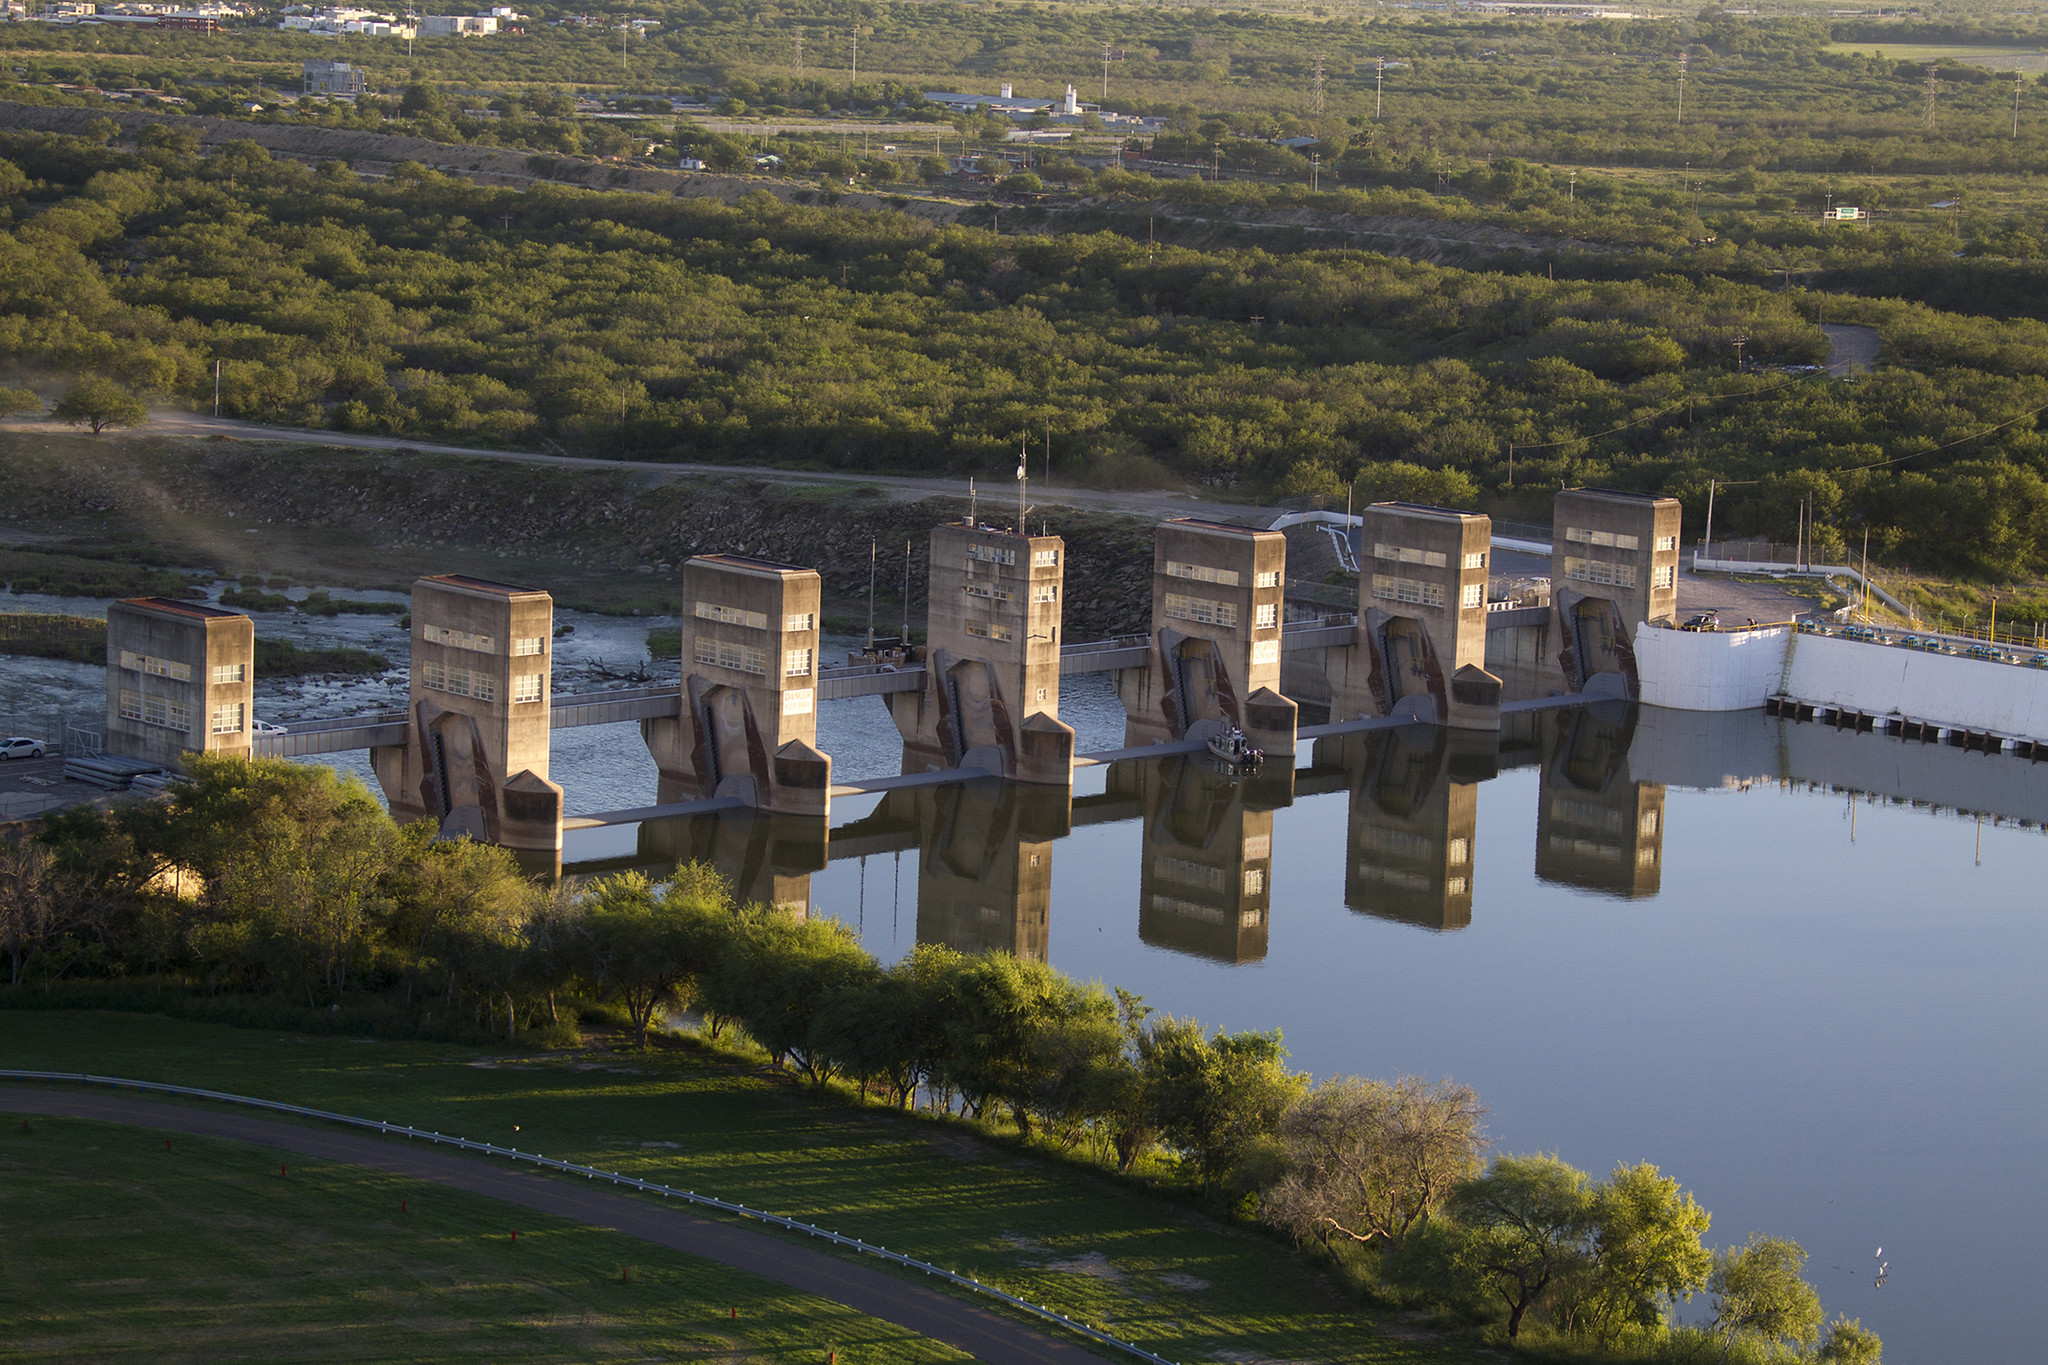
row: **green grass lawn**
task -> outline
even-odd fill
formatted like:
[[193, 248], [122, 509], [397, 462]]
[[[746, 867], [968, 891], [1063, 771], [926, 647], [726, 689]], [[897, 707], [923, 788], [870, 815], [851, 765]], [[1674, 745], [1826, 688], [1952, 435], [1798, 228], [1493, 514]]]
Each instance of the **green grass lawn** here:
[[745, 1202], [918, 1255], [1104, 1327], [1175, 1360], [1370, 1362], [1467, 1360], [1476, 1353], [1391, 1323], [1396, 1335], [1380, 1335], [1363, 1312], [1275, 1239], [1217, 1221], [1171, 1198], [939, 1124], [812, 1098], [740, 1064], [681, 1051], [503, 1055], [451, 1046], [306, 1037], [112, 1013], [8, 1011], [0, 1016], [0, 1066], [88, 1071], [213, 1088], [296, 1102], [525, 1148]]
[[697, 1258], [431, 1184], [226, 1140], [176, 1135], [168, 1151], [159, 1132], [87, 1120], [7, 1117], [0, 1134], [0, 1361], [455, 1360], [689, 1360], [813, 1363], [834, 1349], [844, 1363], [964, 1361], [962, 1354], [841, 1306]]

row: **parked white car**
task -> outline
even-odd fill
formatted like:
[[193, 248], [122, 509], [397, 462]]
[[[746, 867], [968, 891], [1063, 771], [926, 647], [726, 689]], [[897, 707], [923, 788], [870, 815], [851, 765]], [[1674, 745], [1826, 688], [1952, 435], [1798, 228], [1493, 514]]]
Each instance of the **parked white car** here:
[[0, 743], [0, 760], [23, 759], [40, 759], [46, 755], [46, 745], [41, 741], [26, 737], [11, 737]]
[[251, 734], [262, 735], [281, 735], [287, 733], [287, 727], [257, 719], [251, 718]]

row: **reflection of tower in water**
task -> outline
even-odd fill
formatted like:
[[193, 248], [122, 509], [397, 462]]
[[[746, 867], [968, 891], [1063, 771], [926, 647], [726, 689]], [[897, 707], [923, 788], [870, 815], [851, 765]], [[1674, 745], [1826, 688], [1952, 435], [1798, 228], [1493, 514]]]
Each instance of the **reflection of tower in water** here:
[[1549, 752], [1541, 770], [1535, 865], [1538, 878], [1631, 898], [1655, 896], [1660, 889], [1664, 786], [1632, 780], [1627, 755], [1635, 734], [1637, 713], [1633, 706], [1607, 703], [1559, 712], [1545, 721], [1553, 730]]
[[1292, 804], [1293, 768], [1284, 761], [1243, 776], [1227, 775], [1208, 757], [1181, 756], [1160, 761], [1124, 765], [1112, 770], [1111, 787], [1134, 783], [1145, 820], [1140, 869], [1140, 939], [1146, 943], [1228, 963], [1263, 960], [1268, 948], [1274, 808]]
[[966, 953], [996, 950], [1043, 962], [1048, 956], [1053, 842], [1071, 831], [1071, 791], [1067, 788], [989, 780], [921, 788], [894, 796], [915, 798], [919, 839], [917, 938], [920, 943], [940, 943]]
[[1316, 767], [1340, 767], [1350, 774], [1351, 786], [1346, 857], [1345, 904], [1353, 910], [1437, 930], [1460, 929], [1470, 924], [1477, 785], [1498, 773], [1498, 739], [1493, 735], [1428, 726], [1407, 726], [1317, 741]]
[[755, 811], [727, 811], [715, 818], [679, 817], [643, 822], [639, 827], [636, 863], [641, 865], [698, 861], [710, 864], [730, 883], [735, 901], [745, 904], [765, 903], [806, 916], [810, 908], [810, 876], [826, 867], [828, 833], [824, 821], [806, 816], [787, 816]]

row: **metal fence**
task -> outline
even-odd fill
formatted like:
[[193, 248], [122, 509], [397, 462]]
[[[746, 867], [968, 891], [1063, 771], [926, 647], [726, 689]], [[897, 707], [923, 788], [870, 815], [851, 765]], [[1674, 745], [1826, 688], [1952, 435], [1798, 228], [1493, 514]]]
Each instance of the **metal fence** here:
[[997, 1301], [1030, 1317], [1154, 1365], [1179, 1365], [1150, 1351], [1060, 1313], [934, 1264], [855, 1238], [719, 1198], [516, 1149], [395, 1124], [280, 1102], [190, 1087], [81, 1073], [0, 1069], [0, 1080], [87, 1084], [206, 1100], [327, 1122], [529, 1163], [542, 1169], [599, 1180], [640, 1192], [671, 1198], [819, 1239], [839, 1248], [879, 1259], [938, 1279], [972, 1294]]

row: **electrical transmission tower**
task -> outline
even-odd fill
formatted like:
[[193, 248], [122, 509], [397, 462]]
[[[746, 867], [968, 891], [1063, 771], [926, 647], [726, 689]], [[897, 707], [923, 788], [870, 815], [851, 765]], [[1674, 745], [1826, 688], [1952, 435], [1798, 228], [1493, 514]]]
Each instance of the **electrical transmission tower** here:
[[1325, 64], [1324, 56], [1319, 52], [1314, 59], [1312, 86], [1312, 114], [1319, 118], [1324, 114]]
[[1930, 63], [1927, 68], [1926, 88], [1923, 117], [1923, 125], [1931, 129], [1936, 126], [1936, 113], [1938, 78], [1938, 63]]

